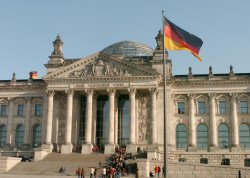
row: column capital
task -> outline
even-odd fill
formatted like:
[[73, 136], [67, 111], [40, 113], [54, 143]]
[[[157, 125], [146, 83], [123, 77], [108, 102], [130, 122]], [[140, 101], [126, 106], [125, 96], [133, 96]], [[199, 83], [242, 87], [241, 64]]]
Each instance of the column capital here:
[[48, 96], [54, 96], [55, 94], [54, 90], [47, 90], [45, 91]]
[[195, 94], [193, 93], [188, 93], [187, 95], [189, 99], [194, 99], [195, 98]]
[[7, 97], [8, 101], [14, 102], [15, 97], [8, 97], [8, 99]]
[[238, 94], [233, 92], [231, 93], [229, 93], [231, 101], [235, 101], [237, 98]]
[[214, 98], [215, 98], [216, 94], [217, 93], [208, 93], [208, 95], [211, 99]]
[[92, 89], [85, 89], [85, 93], [88, 95], [93, 95], [94, 94], [94, 90]]
[[65, 90], [65, 93], [68, 95], [74, 95], [74, 90], [72, 90], [68, 89], [70, 90]]
[[115, 94], [116, 93], [116, 89], [110, 88], [112, 89], [107, 89], [107, 92], [110, 94]]
[[129, 91], [130, 95], [134, 95], [133, 94], [135, 95], [137, 91], [135, 88], [128, 88], [128, 93]]
[[156, 88], [150, 88], [149, 90], [151, 94], [157, 94], [158, 93], [158, 89]]

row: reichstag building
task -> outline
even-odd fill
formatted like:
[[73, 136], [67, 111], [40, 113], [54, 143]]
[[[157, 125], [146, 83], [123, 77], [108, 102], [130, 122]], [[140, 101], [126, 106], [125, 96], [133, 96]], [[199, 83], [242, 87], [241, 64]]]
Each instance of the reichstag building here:
[[[89, 154], [96, 151], [108, 154], [114, 153], [115, 146], [119, 145], [126, 146], [127, 151], [134, 154], [140, 152], [147, 153], [148, 159], [163, 160], [164, 131], [163, 82], [162, 34], [160, 31], [156, 37], [156, 47], [152, 48], [146, 45], [133, 41], [122, 41], [109, 46], [100, 51], [83, 58], [68, 59], [64, 58], [63, 49], [63, 43], [59, 34], [53, 43], [53, 49], [45, 66], [47, 70], [47, 74], [40, 79], [31, 78], [24, 80], [17, 80], [14, 72], [12, 79], [0, 81], [0, 152], [21, 151], [28, 151], [40, 152], [40, 159], [44, 157], [44, 150], [48, 153], [57, 152], [64, 154], [75, 152], [82, 154]], [[192, 68], [187, 69], [187, 73], [182, 75], [173, 75], [172, 70], [172, 64], [166, 52], [166, 92], [167, 144], [169, 161], [197, 163], [216, 165], [250, 166], [250, 73], [235, 73], [232, 66], [228, 67], [228, 73], [213, 74], [212, 66], [207, 73], [197, 75], [192, 73]]]

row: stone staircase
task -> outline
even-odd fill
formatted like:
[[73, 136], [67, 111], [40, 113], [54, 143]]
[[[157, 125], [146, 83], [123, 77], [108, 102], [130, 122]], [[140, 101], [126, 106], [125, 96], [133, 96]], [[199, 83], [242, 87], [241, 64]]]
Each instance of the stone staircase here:
[[76, 153], [66, 154], [68, 155], [57, 153], [51, 153], [42, 160], [37, 162], [22, 162], [6, 173], [9, 173], [7, 174], [29, 175], [62, 175], [59, 173], [59, 169], [62, 165], [62, 167], [66, 168], [66, 175], [75, 175], [75, 172], [78, 167], [83, 167], [85, 171], [85, 175], [89, 175], [90, 169], [91, 167], [95, 167], [98, 168], [97, 171], [97, 175], [101, 174], [101, 170], [99, 167], [99, 162], [101, 161], [103, 166], [108, 165], [110, 161], [109, 156], [110, 158], [110, 155], [106, 155], [99, 153], [95, 153], [87, 155]]

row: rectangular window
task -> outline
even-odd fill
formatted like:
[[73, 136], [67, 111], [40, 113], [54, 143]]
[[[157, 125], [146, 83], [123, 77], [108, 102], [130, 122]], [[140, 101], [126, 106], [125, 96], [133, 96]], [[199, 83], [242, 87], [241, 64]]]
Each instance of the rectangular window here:
[[242, 114], [247, 113], [248, 113], [248, 102], [246, 101], [240, 101], [240, 113], [244, 113]]
[[17, 110], [17, 116], [23, 116], [24, 114], [24, 105], [23, 104], [19, 104]]
[[183, 102], [178, 102], [177, 104], [178, 110], [178, 114], [185, 114], [185, 103]]
[[201, 158], [200, 160], [200, 164], [208, 164], [208, 159], [206, 158]]
[[35, 116], [42, 116], [42, 104], [35, 104]]
[[1, 109], [0, 107], [0, 115], [3, 116], [7, 116], [7, 105], [2, 104], [1, 106], [0, 104]]
[[250, 159], [244, 159], [244, 166], [246, 167], [250, 167]]
[[230, 160], [231, 159], [226, 158], [222, 159], [221, 165], [230, 165]]
[[205, 102], [198, 102], [198, 114], [205, 114]]
[[226, 101], [219, 101], [219, 114], [226, 114], [227, 110], [226, 109]]

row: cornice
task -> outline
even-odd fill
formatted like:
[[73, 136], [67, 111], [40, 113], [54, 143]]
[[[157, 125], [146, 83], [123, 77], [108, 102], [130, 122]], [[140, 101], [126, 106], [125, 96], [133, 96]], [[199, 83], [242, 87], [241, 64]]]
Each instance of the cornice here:
[[161, 78], [161, 76], [159, 75], [156, 75], [152, 76], [124, 76], [106, 77], [95, 77], [77, 78], [60, 78], [44, 79], [47, 83], [56, 82], [67, 82], [65, 83], [74, 82], [80, 82], [84, 81], [85, 82], [102, 81], [110, 81], [114, 82], [119, 81], [125, 81], [142, 80], [155, 80], [159, 81]]
[[234, 85], [249, 85], [250, 83], [250, 81], [233, 81], [229, 80], [231, 81], [191, 81], [193, 82], [189, 81], [176, 81], [172, 83], [173, 88], [174, 87], [185, 86], [217, 86]]
[[21, 90], [43, 90], [47, 87], [45, 85], [41, 86], [9, 86], [5, 85], [7, 86], [2, 86], [0, 87], [0, 91], [6, 91]]

